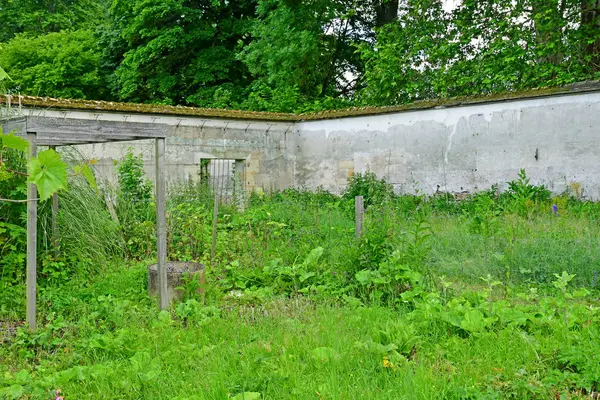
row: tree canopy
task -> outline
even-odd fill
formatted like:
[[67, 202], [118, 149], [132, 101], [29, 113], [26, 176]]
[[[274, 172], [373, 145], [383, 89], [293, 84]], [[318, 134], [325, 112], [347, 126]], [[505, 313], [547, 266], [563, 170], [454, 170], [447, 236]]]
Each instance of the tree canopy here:
[[452, 7], [443, 0], [144, 0], [0, 0], [0, 19], [4, 23], [0, 35], [0, 65], [12, 79], [2, 81], [8, 88], [25, 94], [213, 107], [295, 112], [362, 105], [388, 105], [421, 99], [502, 92], [600, 78], [600, 0], [461, 0]]
[[36, 36], [68, 29], [91, 28], [102, 20], [104, 9], [109, 0], [0, 0], [0, 19], [2, 26], [0, 33], [0, 42], [6, 42], [22, 32]]

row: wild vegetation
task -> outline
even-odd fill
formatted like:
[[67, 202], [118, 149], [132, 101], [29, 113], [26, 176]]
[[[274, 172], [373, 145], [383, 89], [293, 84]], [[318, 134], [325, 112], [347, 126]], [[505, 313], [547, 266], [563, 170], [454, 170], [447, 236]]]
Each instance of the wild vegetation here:
[[[41, 231], [40, 328], [34, 333], [20, 326], [14, 335], [0, 336], [0, 397], [11, 399], [62, 396], [66, 398], [108, 397], [112, 398], [239, 399], [282, 398], [421, 398], [425, 399], [534, 398], [586, 398], [597, 396], [600, 384], [598, 290], [600, 204], [585, 201], [577, 184], [558, 197], [529, 181], [524, 170], [501, 191], [496, 187], [460, 200], [447, 193], [431, 197], [399, 195], [371, 173], [353, 175], [344, 196], [297, 190], [250, 196], [244, 211], [225, 203], [219, 210], [215, 259], [211, 258], [212, 194], [203, 182], [173, 189], [168, 203], [169, 257], [174, 260], [203, 262], [207, 269], [205, 285], [188, 275], [181, 288], [185, 298], [162, 313], [147, 292], [147, 267], [155, 256], [153, 195], [138, 156], [129, 153], [118, 166], [118, 186], [95, 188], [80, 175], [72, 177], [68, 192], [61, 192], [61, 234], [60, 250], [56, 255]], [[0, 320], [20, 321], [24, 315], [24, 235], [0, 229], [1, 271]], [[367, 206], [362, 236], [355, 238], [354, 198], [363, 195]], [[3, 204], [3, 215], [23, 218], [21, 203]], [[113, 202], [117, 221], [110, 213], [107, 201]]]
[[[202, 262], [207, 268], [204, 282], [189, 274], [180, 288], [185, 298], [162, 312], [147, 292], [147, 266], [156, 261], [154, 189], [143, 173], [142, 160], [132, 152], [117, 164], [117, 184], [96, 183], [92, 163], [81, 161], [75, 152], [47, 150], [27, 164], [27, 142], [6, 134], [0, 137], [0, 399], [88, 398], [155, 399], [410, 399], [598, 398], [600, 390], [600, 320], [598, 308], [600, 265], [600, 204], [588, 201], [577, 183], [559, 196], [529, 181], [525, 170], [505, 184], [458, 200], [452, 195], [396, 195], [388, 184], [369, 173], [353, 175], [344, 194], [296, 190], [250, 195], [243, 206], [220, 205], [214, 258], [212, 252], [213, 195], [205, 180], [171, 189], [168, 200], [168, 251], [170, 260]], [[380, 106], [433, 98], [498, 93], [600, 78], [600, 15], [598, 0], [508, 0], [447, 2], [439, 0], [234, 0], [0, 0], [0, 91], [32, 95], [255, 110], [302, 112], [354, 106]], [[26, 180], [37, 183], [40, 195], [38, 251], [39, 329], [32, 331], [22, 324], [25, 314]], [[49, 197], [60, 191], [60, 243], [53, 243]], [[366, 208], [362, 235], [355, 237], [354, 196], [364, 196]]]
[[8, 89], [30, 95], [256, 110], [301, 112], [355, 106], [397, 104], [422, 99], [486, 94], [557, 85], [600, 78], [600, 8], [597, 0], [500, 0], [486, 1], [464, 0], [323, 0], [303, 1], [281, 0], [196, 0], [192, 1], [174, 0], [1, 0], [0, 65], [12, 78]]

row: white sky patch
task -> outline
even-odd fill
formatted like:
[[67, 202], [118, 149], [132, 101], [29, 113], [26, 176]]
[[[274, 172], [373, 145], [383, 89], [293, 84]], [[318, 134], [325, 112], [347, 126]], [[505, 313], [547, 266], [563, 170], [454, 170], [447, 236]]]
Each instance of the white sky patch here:
[[450, 12], [454, 10], [460, 3], [461, 0], [445, 0], [443, 6], [443, 7], [446, 12]]

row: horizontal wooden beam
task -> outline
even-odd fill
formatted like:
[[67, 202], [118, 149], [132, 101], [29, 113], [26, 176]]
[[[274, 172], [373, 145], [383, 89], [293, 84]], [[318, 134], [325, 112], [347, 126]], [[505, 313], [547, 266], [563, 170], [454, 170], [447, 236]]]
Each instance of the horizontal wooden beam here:
[[29, 116], [27, 119], [27, 131], [37, 133], [41, 139], [47, 137], [59, 135], [66, 140], [85, 140], [93, 142], [97, 140], [102, 142], [107, 140], [128, 140], [133, 137], [139, 139], [146, 139], [165, 138], [167, 135], [167, 126], [159, 124], [118, 121], [110, 121], [86, 119], [78, 119], [56, 118]]
[[18, 136], [26, 137], [27, 133], [36, 133], [38, 146], [59, 146], [115, 142], [162, 138], [167, 138], [167, 126], [163, 124], [130, 122], [59, 118], [51, 117], [27, 116], [1, 120], [0, 124], [4, 133], [15, 132]]
[[64, 135], [54, 134], [50, 135], [46, 134], [40, 134], [39, 144], [43, 146], [51, 145], [56, 146], [63, 146], [83, 144], [91, 144], [115, 142], [143, 140], [148, 138], [144, 137], [128, 136], [102, 135], [95, 135], [93, 138], [89, 137], [83, 137], [74, 138], [69, 135]]
[[18, 117], [16, 118], [11, 118], [3, 120], [0, 120], [0, 125], [4, 134], [7, 134], [13, 132], [26, 136], [27, 130], [27, 117]]

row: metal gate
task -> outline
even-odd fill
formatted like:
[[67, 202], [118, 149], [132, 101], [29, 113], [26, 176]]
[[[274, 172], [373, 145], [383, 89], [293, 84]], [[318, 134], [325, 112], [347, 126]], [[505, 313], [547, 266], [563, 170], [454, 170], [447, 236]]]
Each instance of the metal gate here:
[[201, 159], [200, 166], [200, 179], [201, 183], [209, 185], [217, 197], [220, 203], [239, 203], [246, 195], [245, 170], [246, 164], [245, 160], [225, 159], [216, 159]]

